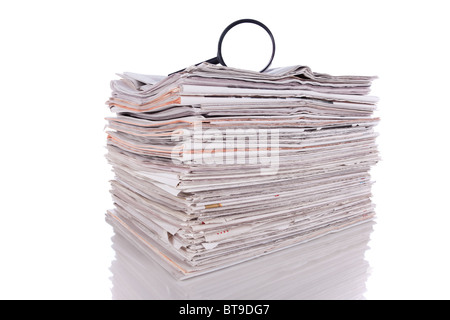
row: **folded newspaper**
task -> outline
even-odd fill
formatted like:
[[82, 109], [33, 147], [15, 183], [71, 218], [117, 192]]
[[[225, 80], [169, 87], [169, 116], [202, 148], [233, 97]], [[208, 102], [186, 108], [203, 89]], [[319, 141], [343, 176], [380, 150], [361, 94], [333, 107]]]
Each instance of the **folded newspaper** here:
[[115, 116], [108, 118], [107, 157], [115, 173], [111, 191], [115, 207], [107, 212], [106, 218], [116, 231], [147, 252], [176, 278], [183, 279], [213, 271], [280, 250], [370, 220], [374, 217], [369, 170], [378, 160], [374, 127], [380, 120], [372, 115], [378, 99], [369, 95], [371, 84], [375, 77], [359, 76], [335, 76], [312, 72], [308, 67], [298, 66], [272, 69], [261, 73], [202, 63], [166, 77], [126, 73], [111, 82], [112, 94], [107, 103]]

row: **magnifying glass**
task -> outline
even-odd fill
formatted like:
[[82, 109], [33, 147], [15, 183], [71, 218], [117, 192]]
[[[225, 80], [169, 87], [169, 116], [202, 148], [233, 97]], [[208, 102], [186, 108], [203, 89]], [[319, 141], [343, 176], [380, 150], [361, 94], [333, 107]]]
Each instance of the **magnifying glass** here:
[[[234, 22], [224, 29], [219, 39], [217, 52], [217, 56], [196, 64], [198, 65], [204, 62], [226, 66], [225, 58], [232, 62], [232, 66], [244, 69], [253, 70], [262, 72], [266, 70], [271, 64], [275, 54], [275, 40], [270, 30], [262, 23], [253, 19], [242, 19]], [[182, 69], [169, 75], [186, 70]], [[261, 66], [264, 66], [261, 70]]]

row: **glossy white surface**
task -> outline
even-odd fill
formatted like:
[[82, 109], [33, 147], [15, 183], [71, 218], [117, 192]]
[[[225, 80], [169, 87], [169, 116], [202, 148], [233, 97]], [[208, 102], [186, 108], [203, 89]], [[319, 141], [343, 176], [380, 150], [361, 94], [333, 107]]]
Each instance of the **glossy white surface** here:
[[142, 252], [131, 246], [129, 241], [119, 235], [113, 236], [113, 247], [115, 251], [115, 259], [112, 264], [112, 299], [286, 299], [364, 299], [365, 284], [369, 274], [369, 266], [364, 257], [372, 228], [372, 222], [367, 222], [360, 225], [327, 235], [287, 249], [221, 270], [182, 281], [176, 280], [170, 274]]
[[[205, 1], [194, 5], [185, 1], [158, 2], [138, 1], [81, 1], [70, 3], [54, 1], [23, 1], [0, 3], [0, 27], [2, 31], [1, 70], [0, 84], [2, 107], [0, 174], [1, 199], [0, 222], [0, 299], [108, 299], [135, 294], [132, 288], [119, 289], [129, 270], [121, 264], [111, 267], [115, 253], [111, 245], [112, 230], [104, 221], [104, 212], [112, 206], [108, 191], [111, 172], [104, 158], [105, 148], [104, 117], [110, 114], [104, 103], [110, 94], [109, 83], [116, 72], [129, 71], [154, 74], [166, 74], [213, 56], [216, 50], [216, 41], [225, 26], [236, 19], [253, 18], [262, 21], [273, 31], [277, 45], [273, 67], [297, 64], [309, 65], [313, 71], [334, 74], [379, 75], [372, 92], [380, 98], [378, 114], [381, 118], [378, 141], [382, 160], [373, 171], [377, 219], [366, 256], [371, 272], [363, 285], [365, 275], [361, 273], [351, 282], [332, 285], [326, 298], [360, 298], [363, 286], [367, 288], [364, 298], [370, 299], [450, 299], [450, 234], [449, 183], [450, 175], [448, 77], [450, 73], [448, 34], [450, 27], [444, 0], [429, 4], [407, 1], [379, 1], [368, 4], [360, 1], [318, 1], [313, 3], [298, 1], [228, 1], [226, 6]], [[307, 277], [298, 276], [296, 284], [304, 289], [248, 291], [247, 298], [273, 294], [281, 297], [291, 291], [292, 297], [304, 298], [318, 288], [315, 283], [328, 284], [320, 274], [308, 269]], [[273, 284], [271, 276], [255, 274], [255, 285]], [[359, 250], [351, 267], [362, 271], [366, 265]], [[186, 287], [174, 286], [168, 294], [183, 295]], [[208, 294], [207, 288], [199, 286], [196, 295]], [[146, 297], [151, 293], [140, 290], [136, 294]], [[226, 297], [234, 297], [229, 289]]]

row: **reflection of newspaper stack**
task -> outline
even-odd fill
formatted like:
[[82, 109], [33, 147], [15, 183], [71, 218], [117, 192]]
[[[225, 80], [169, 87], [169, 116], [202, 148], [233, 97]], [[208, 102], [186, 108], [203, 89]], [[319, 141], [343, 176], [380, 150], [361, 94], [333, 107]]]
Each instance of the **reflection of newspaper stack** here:
[[368, 95], [373, 77], [348, 76], [336, 77], [311, 72], [307, 67], [292, 67], [275, 69], [259, 73], [206, 64], [202, 64], [168, 77], [150, 76], [128, 73], [111, 83], [113, 92], [108, 104], [117, 115], [108, 119], [108, 157], [116, 175], [111, 187], [116, 209], [108, 212], [107, 219], [118, 232], [152, 250], [160, 263], [179, 278], [187, 278], [267, 254], [370, 219], [374, 216], [370, 195], [371, 182], [368, 171], [377, 160], [374, 127], [379, 119], [371, 117], [377, 98]]
[[193, 299], [197, 300], [214, 299], [321, 299], [364, 299], [369, 271], [369, 264], [364, 258], [372, 228], [373, 222], [369, 221], [312, 240], [305, 243], [242, 263], [207, 274], [178, 282], [155, 262], [149, 249], [138, 247], [140, 250], [119, 234], [115, 234], [112, 239], [116, 258], [111, 264], [112, 280], [112, 299]]

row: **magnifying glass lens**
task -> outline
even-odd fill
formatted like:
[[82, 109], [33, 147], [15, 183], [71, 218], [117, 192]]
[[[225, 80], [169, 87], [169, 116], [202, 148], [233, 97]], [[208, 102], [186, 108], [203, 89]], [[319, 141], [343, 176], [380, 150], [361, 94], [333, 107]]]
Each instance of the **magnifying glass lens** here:
[[271, 59], [273, 49], [272, 46], [272, 41], [266, 30], [256, 24], [248, 23], [243, 23], [237, 25], [230, 29], [223, 39], [221, 48], [222, 58], [226, 65], [230, 67], [255, 71], [259, 71], [263, 69]]

